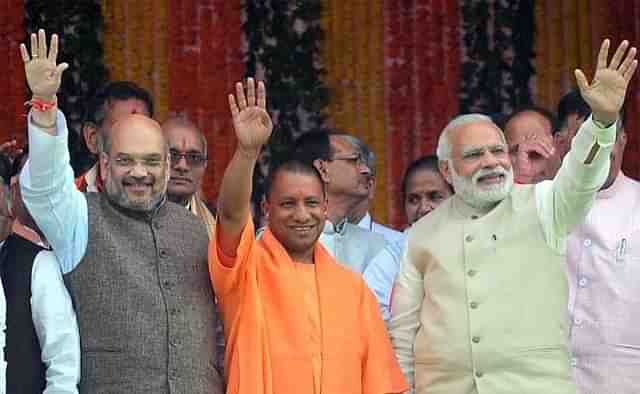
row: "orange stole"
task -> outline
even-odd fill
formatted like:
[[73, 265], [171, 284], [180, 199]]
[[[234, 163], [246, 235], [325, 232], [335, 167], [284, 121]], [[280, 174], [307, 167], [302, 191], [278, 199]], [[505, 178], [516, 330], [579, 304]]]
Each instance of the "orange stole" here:
[[[224, 256], [217, 246], [219, 224], [209, 248], [209, 264], [212, 283], [217, 296], [225, 328], [226, 351], [225, 356], [225, 371], [227, 382], [227, 394], [312, 394], [315, 390], [308, 314], [303, 299], [305, 293], [304, 284], [297, 279], [295, 264], [268, 228], [259, 241], [255, 239], [253, 222], [249, 222], [244, 228], [235, 258]], [[318, 242], [314, 252], [318, 298], [321, 321], [322, 371], [320, 379], [321, 392], [328, 394], [375, 394], [400, 393], [408, 389], [394, 354], [374, 296], [359, 275], [338, 264]]]

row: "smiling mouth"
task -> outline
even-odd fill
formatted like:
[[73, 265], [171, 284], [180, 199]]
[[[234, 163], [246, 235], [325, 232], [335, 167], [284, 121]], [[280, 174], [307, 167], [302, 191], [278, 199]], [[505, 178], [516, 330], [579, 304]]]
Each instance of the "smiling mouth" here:
[[189, 179], [185, 178], [177, 178], [171, 177], [170, 180], [171, 182], [176, 183], [180, 183], [184, 184], [188, 183], [192, 183], [193, 182]]
[[145, 192], [151, 189], [151, 185], [141, 184], [125, 184], [125, 187], [130, 190], [134, 192]]
[[307, 234], [311, 232], [313, 230], [314, 226], [294, 226], [290, 227], [292, 230], [299, 234]]
[[503, 182], [505, 178], [505, 174], [487, 174], [489, 175], [485, 175], [478, 178], [478, 183], [496, 184], [501, 183]]

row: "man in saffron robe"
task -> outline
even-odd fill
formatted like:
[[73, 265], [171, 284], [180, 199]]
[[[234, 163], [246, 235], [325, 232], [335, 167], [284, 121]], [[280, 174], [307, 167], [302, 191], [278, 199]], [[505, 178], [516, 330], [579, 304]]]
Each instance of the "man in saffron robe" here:
[[250, 213], [251, 182], [254, 168], [262, 145], [266, 143], [271, 133], [272, 123], [265, 109], [266, 95], [264, 85], [259, 82], [257, 93], [253, 79], [248, 79], [246, 98], [242, 84], [236, 84], [236, 96], [230, 95], [229, 99], [238, 146], [223, 178], [219, 200], [219, 218], [210, 247], [210, 273], [224, 321], [226, 343], [225, 368], [228, 394], [337, 394], [374, 394], [401, 393], [408, 388], [393, 353], [375, 298], [359, 275], [336, 262], [318, 241], [323, 228], [327, 210], [327, 200], [320, 174], [311, 165], [289, 160], [272, 170], [267, 188], [266, 210], [270, 225], [257, 241]]

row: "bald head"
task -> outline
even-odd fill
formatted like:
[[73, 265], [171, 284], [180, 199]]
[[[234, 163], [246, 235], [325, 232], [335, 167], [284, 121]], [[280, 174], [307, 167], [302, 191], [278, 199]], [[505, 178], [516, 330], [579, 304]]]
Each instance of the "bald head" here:
[[114, 142], [117, 140], [123, 143], [128, 148], [135, 149], [139, 146], [143, 146], [147, 144], [160, 143], [165, 151], [168, 147], [160, 125], [158, 122], [146, 116], [139, 114], [131, 114], [124, 116], [116, 122], [114, 124], [110, 133], [105, 133], [104, 138], [104, 152], [108, 154], [112, 153]]
[[100, 170], [105, 182], [105, 190], [109, 199], [117, 205], [129, 209], [141, 211], [149, 211], [153, 209], [164, 199], [169, 175], [169, 152], [167, 143], [160, 126], [155, 120], [142, 115], [132, 114], [123, 117], [114, 124], [110, 134], [105, 139], [104, 150], [101, 154], [100, 163]]

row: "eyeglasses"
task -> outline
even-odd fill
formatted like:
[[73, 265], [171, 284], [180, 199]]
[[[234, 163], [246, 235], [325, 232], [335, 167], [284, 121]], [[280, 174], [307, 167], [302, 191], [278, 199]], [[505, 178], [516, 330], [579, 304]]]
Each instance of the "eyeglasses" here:
[[193, 152], [182, 153], [171, 149], [170, 154], [170, 160], [172, 165], [178, 165], [182, 158], [184, 158], [188, 166], [193, 167], [197, 167], [202, 166], [207, 159], [207, 157], [201, 153]]
[[354, 154], [340, 155], [335, 155], [330, 159], [331, 161], [338, 160], [346, 161], [351, 162], [356, 165], [366, 165], [366, 161], [361, 153], [352, 153]]
[[139, 160], [128, 156], [118, 156], [113, 160], [115, 164], [119, 167], [127, 169], [131, 169], [135, 167], [138, 162], [147, 169], [155, 169], [161, 167], [163, 162], [162, 158], [156, 157], [143, 158]]

